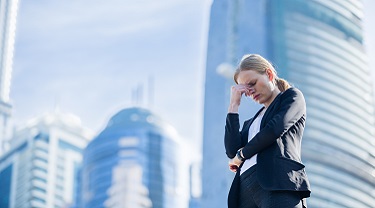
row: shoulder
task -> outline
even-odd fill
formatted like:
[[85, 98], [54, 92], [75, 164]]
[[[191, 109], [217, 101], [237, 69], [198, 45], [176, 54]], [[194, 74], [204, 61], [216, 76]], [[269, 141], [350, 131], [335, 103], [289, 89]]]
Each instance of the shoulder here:
[[284, 106], [298, 106], [302, 108], [306, 108], [306, 102], [302, 92], [298, 89], [294, 87], [290, 87], [285, 91], [279, 94], [277, 101], [275, 102], [277, 105]]
[[285, 98], [288, 97], [302, 98], [302, 99], [304, 98], [303, 94], [299, 89], [294, 87], [291, 87], [289, 88], [281, 94], [281, 97]]
[[298, 94], [302, 95], [302, 92], [297, 88], [295, 87], [292, 87], [288, 88], [285, 92], [284, 90], [283, 94]]

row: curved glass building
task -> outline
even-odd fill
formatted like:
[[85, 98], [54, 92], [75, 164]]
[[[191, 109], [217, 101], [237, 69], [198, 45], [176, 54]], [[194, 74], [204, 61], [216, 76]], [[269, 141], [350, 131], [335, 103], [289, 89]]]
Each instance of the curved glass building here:
[[[216, 0], [212, 6], [207, 58], [205, 110], [204, 145], [204, 155], [223, 154], [225, 152], [215, 152], [207, 145], [218, 139], [210, 137], [209, 132], [218, 131], [223, 132], [223, 128], [229, 94], [213, 102], [217, 93], [213, 89], [233, 84], [232, 80], [226, 80], [214, 71], [222, 61], [235, 65], [244, 53], [258, 53], [264, 56], [274, 64], [281, 76], [303, 91], [307, 104], [307, 122], [302, 147], [302, 154], [312, 189], [312, 197], [308, 199], [308, 207], [373, 207], [375, 203], [375, 122], [373, 84], [363, 44], [363, 5], [361, 0], [344, 0], [340, 1], [328, 0], [283, 0], [236, 1]], [[203, 186], [203, 202], [207, 208], [210, 203], [226, 202], [219, 198], [210, 198], [210, 189]], [[221, 123], [211, 114], [215, 110], [224, 114]], [[209, 169], [203, 167], [203, 181], [212, 174]], [[224, 174], [210, 181], [225, 181]], [[232, 177], [226, 177], [230, 182]], [[247, 108], [251, 106], [241, 106]]]
[[284, 11], [278, 16], [274, 16], [269, 21], [270, 27], [275, 35], [268, 40], [271, 44], [273, 61], [278, 64], [280, 68], [285, 69], [284, 75], [295, 85], [303, 91], [307, 102], [308, 117], [303, 146], [303, 158], [307, 168], [313, 191], [309, 206], [318, 207], [372, 207], [375, 203], [375, 145], [375, 136], [374, 108], [371, 73], [367, 65], [363, 44], [362, 18], [363, 14], [361, 1], [309, 1], [296, 0], [292, 1], [275, 1], [270, 6], [270, 12]]
[[147, 110], [139, 108], [128, 108], [120, 111], [112, 117], [105, 128], [87, 147], [84, 153], [84, 159], [81, 174], [81, 185], [80, 196], [78, 199], [77, 207], [83, 208], [108, 207], [161, 208], [188, 207], [189, 198], [188, 181], [182, 178], [188, 178], [188, 167], [182, 159], [184, 155], [182, 151], [182, 145], [176, 132], [172, 127]]

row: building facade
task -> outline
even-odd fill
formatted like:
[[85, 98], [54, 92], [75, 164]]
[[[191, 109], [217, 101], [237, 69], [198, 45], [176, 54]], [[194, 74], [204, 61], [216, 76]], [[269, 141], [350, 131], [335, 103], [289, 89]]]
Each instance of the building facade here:
[[[312, 188], [312, 196], [308, 201], [309, 207], [371, 207], [375, 202], [375, 121], [373, 87], [370, 70], [367, 65], [367, 58], [364, 47], [362, 23], [363, 19], [363, 5], [361, 0], [345, 0], [341, 1], [321, 0], [308, 1], [302, 0], [287, 0], [283, 1], [273, 0], [243, 1], [215, 0], [212, 4], [207, 56], [205, 105], [203, 145], [203, 181], [208, 182], [203, 184], [202, 207], [225, 207], [228, 190], [234, 175], [229, 173], [223, 143], [214, 144], [218, 138], [223, 138], [226, 112], [229, 100], [229, 88], [234, 82], [228, 78], [233, 72], [233, 68], [244, 54], [258, 53], [265, 57], [275, 65], [280, 77], [285, 78], [304, 93], [307, 105], [307, 122], [302, 147], [302, 156]], [[253, 104], [240, 104], [243, 111], [239, 113], [245, 119], [250, 117], [253, 109], [258, 110]], [[213, 164], [213, 156], [222, 161]], [[211, 190], [222, 190], [219, 194]], [[223, 92], [220, 96], [218, 91]]]
[[11, 141], [11, 148], [4, 155], [0, 157], [0, 207], [5, 208], [12, 208], [21, 207], [25, 208], [40, 207], [46, 207], [65, 208], [71, 205], [75, 197], [74, 192], [77, 185], [76, 180], [82, 157], [82, 152], [92, 135], [89, 130], [82, 127], [78, 118], [72, 115], [63, 114], [56, 112], [28, 121], [25, 126], [17, 128]]
[[9, 118], [11, 114], [11, 105], [9, 100], [10, 88], [13, 57], [15, 38], [16, 25], [18, 6], [18, 0], [1, 0], [0, 3], [0, 156], [4, 152], [7, 147], [6, 140], [10, 138], [10, 133]]
[[117, 113], [111, 118], [103, 131], [89, 144], [84, 153], [84, 160], [82, 168], [79, 195], [76, 206], [82, 208], [93, 208], [97, 207], [118, 208], [124, 208], [128, 207], [137, 208], [169, 208], [176, 207], [187, 208], [189, 201], [188, 166], [181, 141], [175, 130], [169, 125], [146, 109], [138, 108], [126, 108]]
[[201, 163], [196, 162], [195, 164], [194, 162], [190, 165], [189, 172], [189, 180], [190, 186], [189, 184], [190, 189], [190, 193], [189, 208], [199, 208], [201, 207], [200, 203], [201, 197], [201, 172]]

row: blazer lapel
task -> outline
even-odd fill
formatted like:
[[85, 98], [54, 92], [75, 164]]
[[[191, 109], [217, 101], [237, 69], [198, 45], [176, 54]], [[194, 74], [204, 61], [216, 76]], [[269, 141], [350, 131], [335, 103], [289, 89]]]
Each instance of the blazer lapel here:
[[242, 145], [245, 145], [248, 141], [248, 137], [249, 129], [254, 120], [264, 108], [263, 106], [255, 115], [254, 117], [250, 119], [246, 122], [245, 121], [242, 131], [243, 138], [242, 136], [242, 141], [244, 144]]
[[281, 96], [282, 92], [280, 93], [276, 96], [274, 100], [267, 109], [261, 121], [260, 129], [262, 129], [265, 125], [266, 124], [268, 123], [269, 119], [268, 117], [271, 115], [274, 115], [274, 111], [277, 109], [274, 109], [278, 106], [279, 106]]

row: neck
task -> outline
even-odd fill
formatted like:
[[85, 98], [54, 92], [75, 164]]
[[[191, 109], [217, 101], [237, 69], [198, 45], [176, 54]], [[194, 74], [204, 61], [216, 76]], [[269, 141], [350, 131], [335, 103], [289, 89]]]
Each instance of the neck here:
[[265, 108], [268, 108], [269, 106], [280, 92], [281, 92], [277, 87], [274, 91], [273, 89], [272, 95], [268, 102], [264, 103]]

